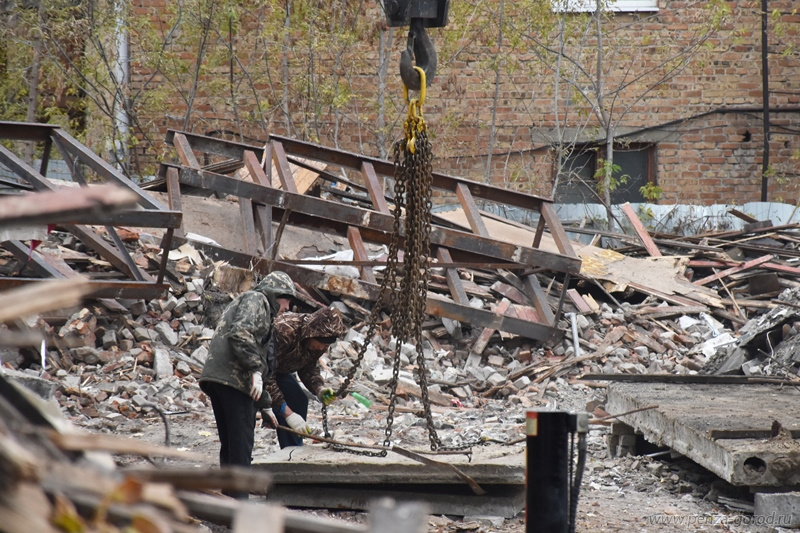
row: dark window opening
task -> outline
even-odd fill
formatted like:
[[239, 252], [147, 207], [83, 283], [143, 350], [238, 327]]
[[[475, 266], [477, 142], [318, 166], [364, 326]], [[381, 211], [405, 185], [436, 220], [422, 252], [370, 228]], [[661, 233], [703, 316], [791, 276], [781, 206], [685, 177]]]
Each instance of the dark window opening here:
[[[565, 204], [600, 203], [603, 196], [598, 190], [598, 183], [595, 175], [599, 167], [599, 162], [604, 152], [595, 146], [583, 146], [562, 157], [562, 167], [554, 197], [555, 202]], [[626, 181], [617, 185], [611, 192], [611, 204], [621, 204], [626, 202], [639, 203], [647, 201], [639, 190], [644, 186], [656, 182], [654, 169], [655, 145], [639, 143], [614, 148], [614, 164], [620, 167], [613, 175], [618, 179], [626, 175]]]

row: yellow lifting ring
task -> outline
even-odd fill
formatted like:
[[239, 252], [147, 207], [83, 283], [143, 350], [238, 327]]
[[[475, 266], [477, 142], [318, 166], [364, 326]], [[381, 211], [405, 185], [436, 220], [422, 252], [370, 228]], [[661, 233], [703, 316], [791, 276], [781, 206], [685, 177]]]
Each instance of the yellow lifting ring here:
[[[420, 78], [420, 88], [418, 102], [418, 106], [421, 108], [422, 105], [424, 105], [426, 97], [426, 75], [424, 70], [420, 67], [415, 66], [414, 69], [418, 74]], [[408, 95], [408, 88], [404, 82], [403, 86], [404, 92], [404, 98], [406, 103], [410, 103]]]

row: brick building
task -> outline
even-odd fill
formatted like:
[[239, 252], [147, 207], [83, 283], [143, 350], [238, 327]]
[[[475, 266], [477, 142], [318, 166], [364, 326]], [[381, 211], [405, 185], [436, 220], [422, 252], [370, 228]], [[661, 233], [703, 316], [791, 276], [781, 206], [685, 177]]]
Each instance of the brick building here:
[[[627, 0], [617, 2], [614, 17], [603, 22], [603, 90], [596, 90], [597, 35], [563, 40], [564, 55], [587, 74], [582, 82], [565, 66], [557, 76], [555, 59], [544, 52], [560, 43], [554, 28], [538, 27], [532, 2], [505, 2], [505, 13], [499, 13], [500, 1], [484, 3], [487, 10], [464, 13], [465, 4], [452, 0], [449, 26], [431, 31], [439, 52], [439, 69], [426, 103], [425, 116], [435, 137], [436, 170], [550, 196], [557, 178], [555, 147], [564, 149], [556, 199], [565, 202], [595, 201], [586, 186], [569, 178], [565, 168], [594, 186], [593, 176], [604, 155], [608, 126], [614, 130], [614, 161], [628, 180], [611, 193], [612, 202], [641, 200], [640, 187], [648, 182], [660, 186], [662, 203], [742, 203], [761, 199], [765, 121], [763, 101], [761, 12], [759, 0], [704, 2], [685, 0]], [[388, 153], [391, 140], [400, 134], [404, 110], [396, 60], [405, 42], [404, 29], [386, 29], [379, 6], [365, 2], [360, 12], [306, 12], [296, 20], [261, 4], [248, 11], [246, 5], [228, 35], [217, 33], [218, 45], [237, 61], [221, 59], [198, 73], [187, 121], [188, 99], [173, 97], [167, 112], [147, 106], [135, 110], [150, 132], [140, 133], [139, 157], [154, 157], [168, 127], [227, 137], [256, 144], [272, 133], [294, 136], [377, 157]], [[768, 0], [769, 145], [768, 201], [800, 202], [796, 177], [800, 168], [800, 20], [792, 0]], [[134, 14], [156, 26], [169, 27], [170, 19], [163, 0], [137, 0]], [[164, 88], [170, 76], [160, 77], [144, 63], [132, 63], [131, 89]], [[587, 27], [577, 1], [569, 0], [563, 21], [573, 29]], [[190, 40], [172, 42], [189, 65], [198, 56]], [[325, 32], [326, 25], [335, 18], [348, 33]], [[229, 87], [247, 87], [232, 100], [226, 98]], [[311, 27], [324, 36], [307, 37]], [[136, 43], [132, 36], [132, 57], [137, 58]], [[284, 33], [278, 23], [282, 18], [287, 20]]]

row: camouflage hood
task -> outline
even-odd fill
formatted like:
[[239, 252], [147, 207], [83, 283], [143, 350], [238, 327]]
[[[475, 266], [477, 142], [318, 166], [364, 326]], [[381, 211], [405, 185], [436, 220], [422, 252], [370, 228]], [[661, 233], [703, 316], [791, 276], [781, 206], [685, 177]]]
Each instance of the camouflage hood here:
[[258, 283], [253, 290], [260, 292], [265, 295], [270, 305], [271, 310], [273, 314], [277, 312], [279, 308], [279, 304], [277, 302], [277, 298], [283, 296], [288, 296], [295, 299], [297, 293], [293, 282], [289, 276], [285, 273], [280, 271], [274, 271], [269, 274], [260, 281]]
[[339, 311], [332, 307], [325, 307], [309, 315], [300, 331], [298, 340], [303, 340], [311, 338], [318, 338], [333, 337], [340, 338], [346, 333], [347, 329], [343, 323], [341, 315]]

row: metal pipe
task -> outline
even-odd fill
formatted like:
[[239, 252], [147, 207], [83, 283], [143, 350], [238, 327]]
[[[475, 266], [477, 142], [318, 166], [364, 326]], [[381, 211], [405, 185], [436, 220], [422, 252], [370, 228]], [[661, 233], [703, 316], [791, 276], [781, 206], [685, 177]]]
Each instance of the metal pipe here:
[[572, 337], [573, 343], [574, 353], [574, 357], [580, 357], [580, 348], [576, 317], [576, 313], [572, 312], [569, 312], [564, 315], [569, 318], [571, 322]]
[[769, 84], [768, 45], [768, 0], [761, 0], [761, 50], [762, 84], [763, 122], [763, 137], [762, 173], [761, 196], [761, 202], [768, 202], [768, 195], [769, 167], [770, 163], [769, 152], [770, 130]]

